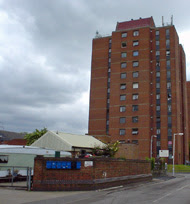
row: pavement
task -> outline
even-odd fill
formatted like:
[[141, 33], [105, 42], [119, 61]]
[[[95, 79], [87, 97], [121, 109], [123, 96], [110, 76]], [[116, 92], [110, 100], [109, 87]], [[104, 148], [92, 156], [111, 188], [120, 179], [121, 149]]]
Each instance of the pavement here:
[[[29, 191], [23, 190], [23, 186], [25, 186], [26, 182], [17, 182], [14, 187], [10, 187], [6, 186], [7, 184], [3, 187], [1, 187], [4, 184], [0, 184], [0, 200], [0, 204], [10, 204], [35, 203], [50, 203], [46, 201], [61, 200], [69, 201], [67, 203], [70, 203], [69, 200], [88, 197], [95, 192], [99, 192], [99, 194], [101, 194], [100, 192], [109, 191], [113, 192], [118, 189], [123, 187], [124, 186], [117, 187], [96, 191], [56, 191], [46, 192], [42, 191], [38, 192], [34, 191]], [[158, 183], [166, 181], [170, 179], [173, 179], [175, 177], [168, 176], [166, 177], [161, 177], [153, 179], [150, 183]], [[128, 184], [127, 187], [129, 189], [135, 188], [138, 186], [142, 184], [147, 184], [144, 182], [140, 182], [142, 183]], [[181, 175], [177, 175], [178, 178]]]

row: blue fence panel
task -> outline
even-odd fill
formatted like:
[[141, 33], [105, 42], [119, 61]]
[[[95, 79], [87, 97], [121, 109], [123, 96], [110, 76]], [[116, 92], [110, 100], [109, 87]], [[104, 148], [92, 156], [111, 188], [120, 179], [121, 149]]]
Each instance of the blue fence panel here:
[[81, 169], [81, 162], [76, 162], [76, 169]]
[[50, 161], [46, 161], [46, 167], [47, 169], [51, 169], [52, 167], [52, 162]]

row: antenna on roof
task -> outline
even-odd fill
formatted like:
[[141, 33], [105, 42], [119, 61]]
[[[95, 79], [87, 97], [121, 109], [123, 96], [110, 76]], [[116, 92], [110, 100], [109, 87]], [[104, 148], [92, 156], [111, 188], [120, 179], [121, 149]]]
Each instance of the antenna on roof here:
[[171, 25], [173, 25], [173, 14], [171, 17]]
[[164, 16], [162, 16], [162, 25], [164, 28]]
[[95, 38], [98, 38], [102, 36], [100, 35], [98, 29], [96, 32]]

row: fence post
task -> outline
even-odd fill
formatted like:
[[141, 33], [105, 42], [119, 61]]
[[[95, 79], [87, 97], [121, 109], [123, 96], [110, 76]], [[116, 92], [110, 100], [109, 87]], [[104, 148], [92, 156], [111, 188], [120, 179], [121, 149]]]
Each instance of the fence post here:
[[29, 166], [29, 173], [28, 186], [28, 191], [32, 190], [31, 189], [31, 168]]
[[14, 167], [12, 167], [12, 173], [11, 186], [13, 186], [14, 174]]
[[27, 191], [28, 190], [29, 182], [29, 167], [27, 167], [27, 185], [26, 183], [27, 187]]

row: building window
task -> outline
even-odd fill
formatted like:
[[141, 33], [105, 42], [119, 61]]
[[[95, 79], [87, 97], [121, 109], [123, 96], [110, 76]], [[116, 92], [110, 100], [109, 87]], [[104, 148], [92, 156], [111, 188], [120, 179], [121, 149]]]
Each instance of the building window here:
[[133, 94], [132, 97], [133, 100], [137, 100], [139, 95], [137, 94]]
[[138, 78], [139, 73], [137, 72], [133, 72], [133, 78]]
[[171, 82], [167, 82], [167, 89], [171, 89]]
[[133, 41], [133, 46], [138, 46], [139, 45], [139, 41]]
[[160, 83], [156, 83], [156, 88], [159, 89], [160, 87]]
[[156, 106], [156, 111], [160, 111], [160, 106]]
[[121, 117], [120, 119], [120, 123], [126, 123], [126, 118], [125, 117]]
[[160, 67], [160, 62], [158, 60], [156, 63], [157, 68], [158, 67]]
[[120, 77], [121, 79], [125, 79], [126, 77], [126, 73], [121, 73]]
[[126, 48], [127, 47], [127, 43], [126, 42], [122, 42], [121, 45], [122, 48]]
[[137, 82], [134, 82], [133, 85], [133, 89], [138, 89], [139, 85]]
[[137, 135], [138, 133], [138, 128], [133, 128], [132, 131], [132, 135]]
[[160, 122], [160, 117], [157, 117], [156, 120], [156, 122]]
[[166, 46], [169, 46], [170, 44], [170, 40], [168, 38], [166, 41]]
[[139, 55], [139, 51], [133, 51], [133, 56], [138, 56]]
[[127, 37], [127, 33], [122, 33], [121, 37], [123, 38]]
[[168, 93], [168, 101], [170, 101], [172, 96], [171, 97], [171, 93]]
[[126, 84], [120, 84], [120, 88], [121, 90], [125, 90], [126, 88]]
[[156, 30], [156, 34], [158, 37], [159, 33], [159, 30]]
[[120, 129], [119, 132], [120, 130], [120, 135], [125, 135], [125, 129]]
[[126, 100], [126, 95], [120, 95], [120, 101], [122, 101]]
[[138, 140], [132, 140], [133, 145], [134, 144], [138, 144]]
[[122, 62], [121, 64], [121, 68], [126, 68], [127, 67], [127, 63], [126, 62]]
[[160, 94], [156, 94], [156, 99], [160, 99]]
[[157, 141], [156, 143], [157, 147], [160, 147], [160, 141]]
[[169, 35], [170, 34], [169, 29], [166, 29], [166, 35]]
[[172, 141], [168, 141], [168, 148], [172, 148]]
[[0, 155], [0, 163], [8, 163], [9, 157], [8, 155]]
[[171, 77], [171, 72], [169, 71], [167, 71], [167, 79], [170, 79]]
[[157, 39], [156, 44], [156, 46], [159, 46], [160, 43]]
[[107, 93], [110, 93], [110, 88], [108, 88], [107, 91]]
[[134, 116], [136, 117], [132, 117], [132, 122], [134, 123], [138, 123], [138, 116]]
[[110, 99], [107, 99], [107, 103], [110, 103]]
[[121, 58], [126, 58], [127, 57], [127, 53], [126, 52], [122, 52], [124, 53], [121, 53]]
[[139, 31], [134, 31], [133, 34], [133, 36], [139, 36]]
[[160, 77], [160, 72], [156, 72], [156, 77]]
[[156, 56], [159, 56], [160, 55], [160, 51], [156, 51]]
[[120, 112], [125, 112], [126, 110], [126, 106], [120, 106]]
[[133, 67], [138, 67], [139, 66], [139, 62], [138, 61], [134, 61], [133, 63]]
[[170, 60], [167, 60], [166, 63], [167, 66], [170, 66]]
[[168, 128], [168, 136], [172, 136], [172, 129], [170, 128]]
[[132, 105], [132, 110], [133, 112], [138, 111], [138, 105]]
[[170, 56], [170, 51], [168, 49], [166, 52], [166, 56]]
[[108, 82], [112, 81], [110, 80], [112, 79], [108, 78]]
[[111, 62], [111, 58], [110, 59], [109, 57], [108, 62]]
[[168, 124], [171, 124], [172, 123], [172, 119], [171, 116], [168, 116]]
[[160, 134], [160, 129], [157, 129], [156, 132], [158, 134]]
[[111, 49], [109, 49], [109, 53], [111, 53]]
[[171, 105], [168, 105], [168, 112], [171, 112], [171, 107], [172, 109]]

